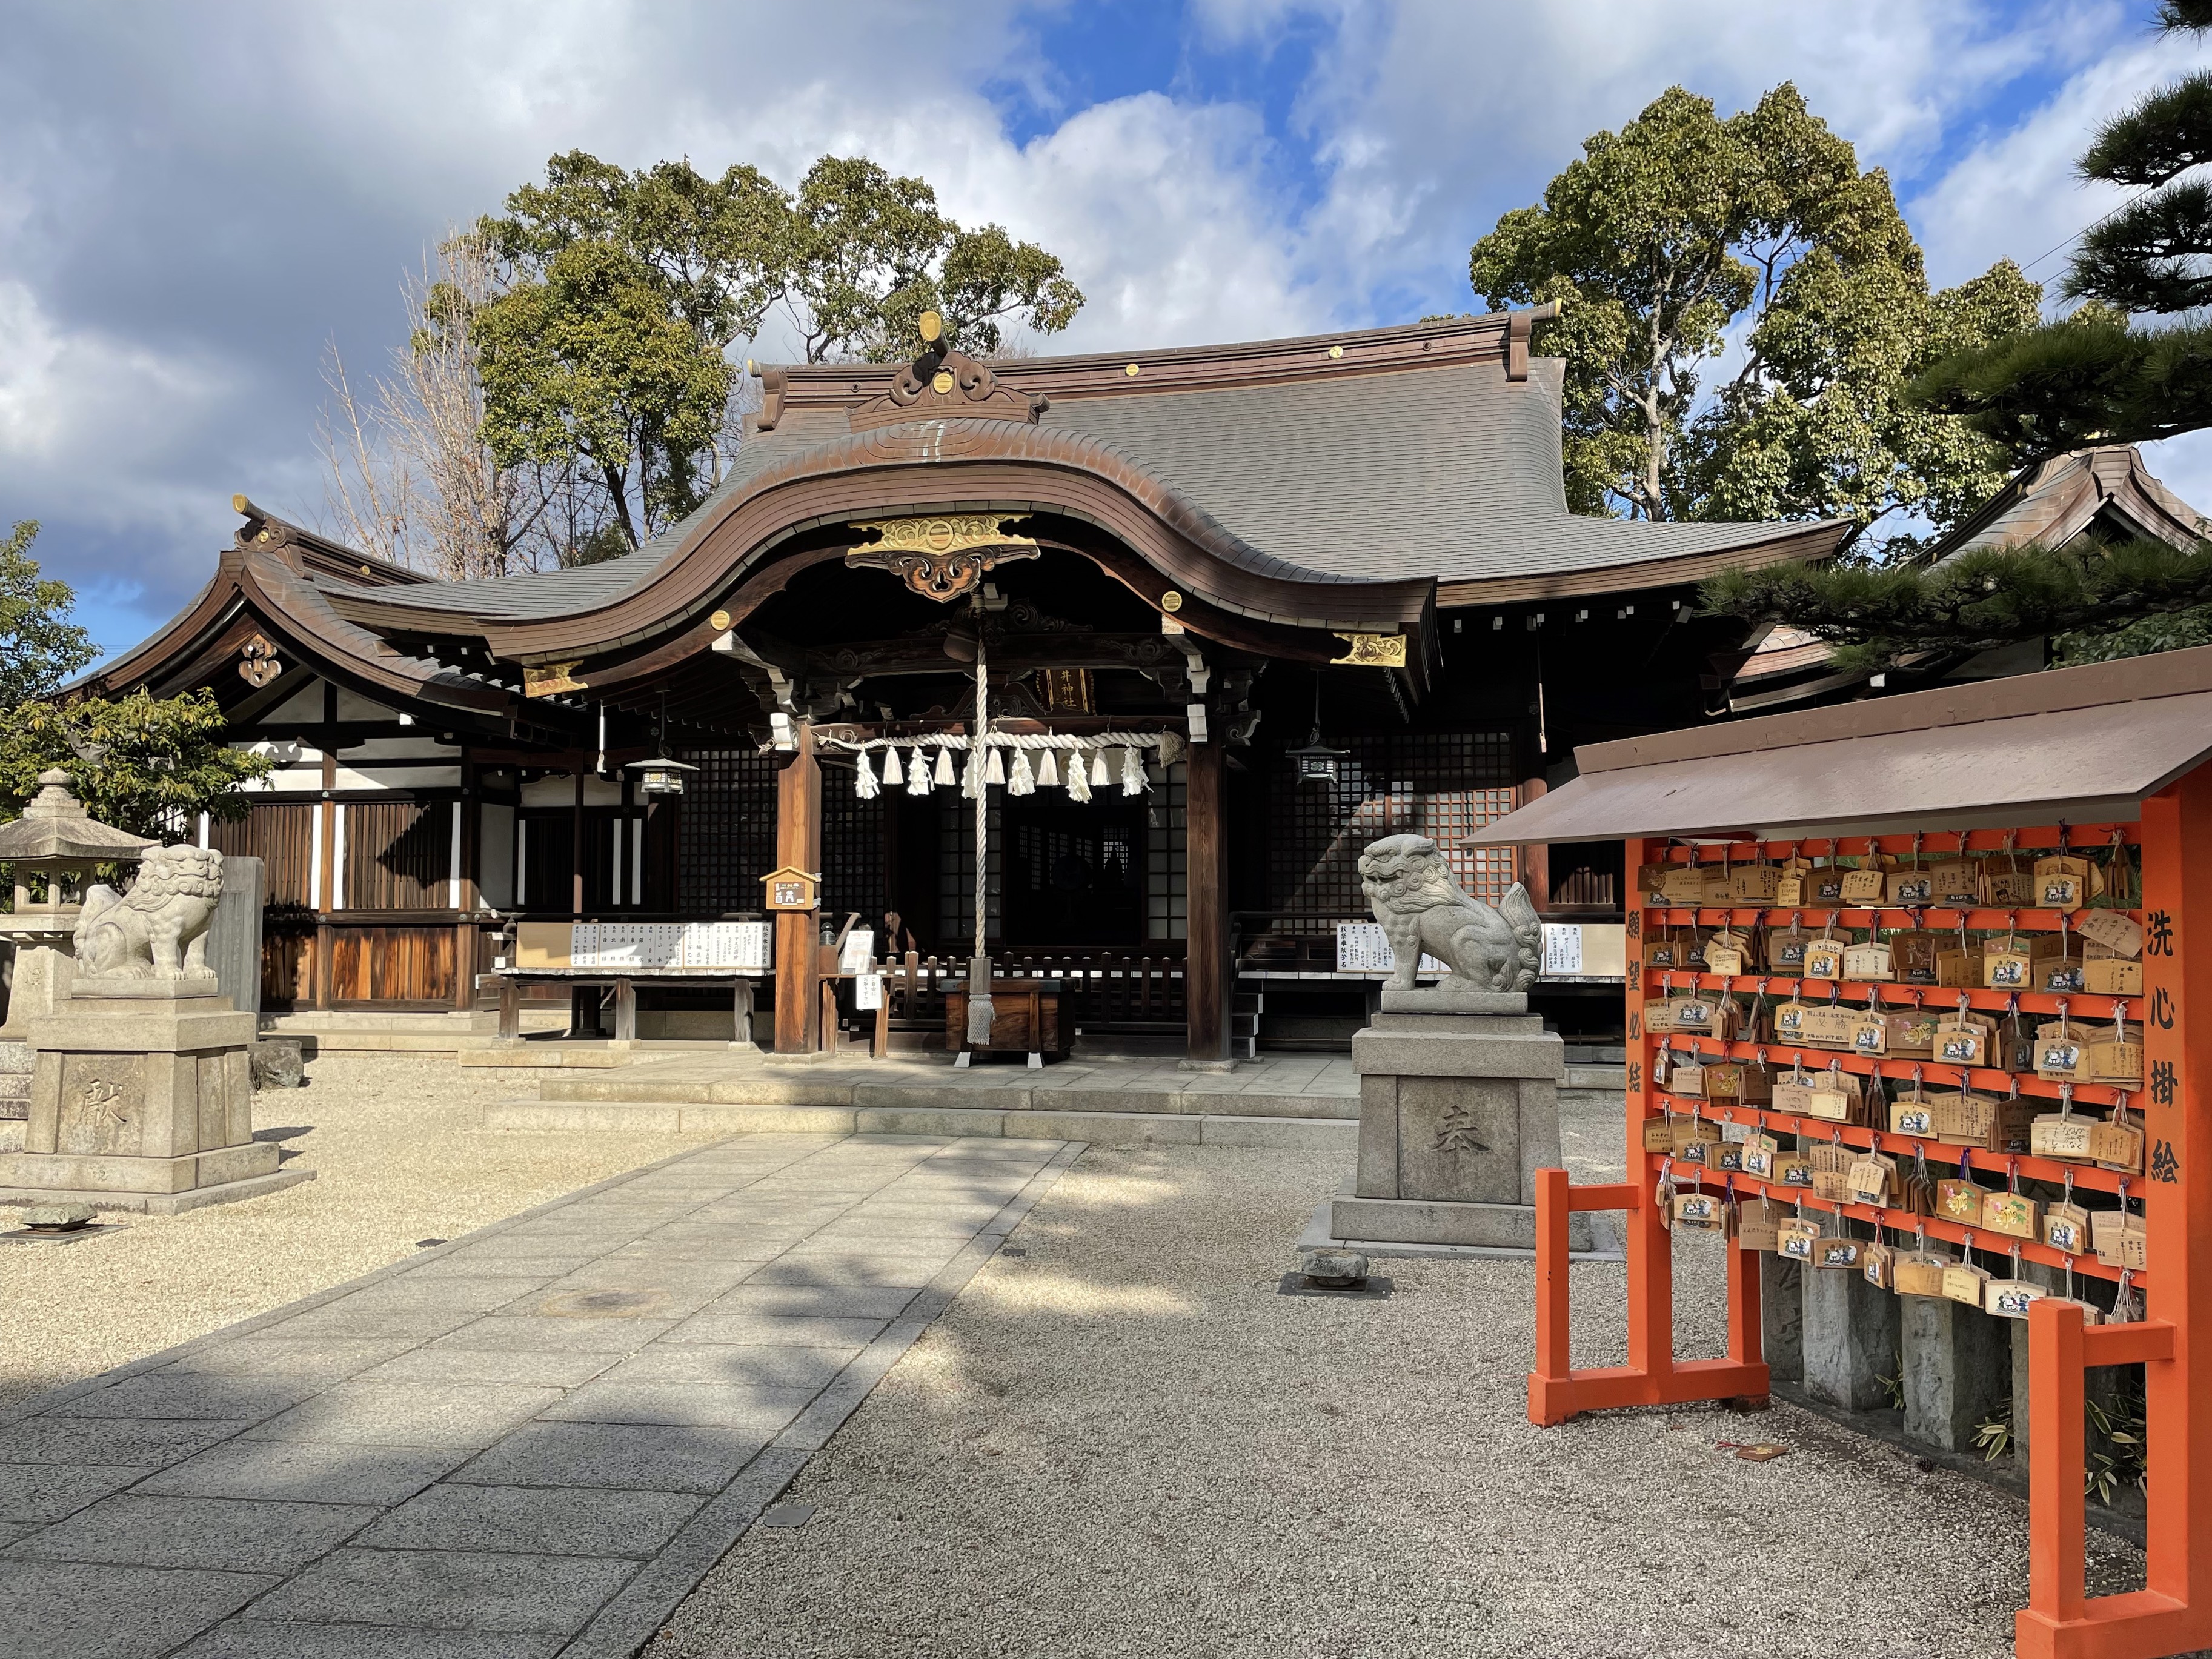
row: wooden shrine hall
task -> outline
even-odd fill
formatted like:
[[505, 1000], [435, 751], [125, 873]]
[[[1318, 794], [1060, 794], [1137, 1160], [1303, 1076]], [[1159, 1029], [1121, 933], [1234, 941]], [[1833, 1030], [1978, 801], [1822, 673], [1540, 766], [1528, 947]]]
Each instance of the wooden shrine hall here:
[[[1468, 848], [1467, 836], [1571, 775], [1573, 747], [1696, 723], [1715, 711], [1742, 628], [1690, 614], [1694, 583], [1723, 568], [1832, 553], [1844, 524], [1650, 524], [1571, 514], [1561, 485], [1561, 364], [1529, 355], [1533, 312], [1294, 339], [982, 363], [928, 337], [910, 362], [769, 368], [732, 469], [700, 510], [629, 556], [573, 568], [453, 584], [351, 551], [238, 498], [244, 522], [209, 584], [182, 615], [76, 689], [213, 690], [234, 737], [277, 760], [244, 821], [203, 826], [209, 844], [265, 860], [264, 1008], [473, 1008], [526, 922], [713, 922], [763, 915], [771, 872], [799, 872], [817, 909], [779, 913], [769, 1000], [779, 1050], [809, 1051], [824, 1042], [820, 935], [855, 913], [884, 951], [966, 965], [980, 941], [1000, 974], [1054, 979], [1085, 1037], [1125, 1033], [1214, 1061], [1250, 1044], [1340, 1042], [1364, 1014], [1364, 984], [1338, 971], [1336, 925], [1365, 919], [1355, 860], [1371, 839], [1410, 830], [1434, 837], [1469, 890], [1494, 900], [1520, 879], [1547, 918], [1622, 918], [1619, 848]], [[705, 1035], [727, 991], [677, 986], [641, 994], [641, 1034]], [[1617, 990], [1564, 984], [1538, 999], [1566, 1030], [1620, 1022]]]

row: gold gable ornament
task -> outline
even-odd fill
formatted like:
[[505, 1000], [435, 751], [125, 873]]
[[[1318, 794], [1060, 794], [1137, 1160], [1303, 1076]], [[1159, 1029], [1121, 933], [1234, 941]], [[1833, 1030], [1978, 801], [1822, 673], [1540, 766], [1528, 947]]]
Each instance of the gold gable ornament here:
[[1334, 665], [1360, 665], [1404, 668], [1407, 665], [1407, 640], [1403, 635], [1338, 634], [1347, 646], [1346, 653], [1331, 660]]
[[528, 697], [542, 697], [587, 689], [584, 683], [574, 678], [574, 671], [581, 665], [577, 660], [535, 665], [526, 665], [523, 670], [525, 695]]
[[848, 529], [875, 534], [875, 542], [848, 550], [844, 560], [848, 568], [882, 569], [900, 577], [915, 593], [944, 603], [969, 592], [999, 563], [1039, 557], [1036, 540], [1006, 530], [1019, 515], [986, 514], [931, 515], [851, 523]]

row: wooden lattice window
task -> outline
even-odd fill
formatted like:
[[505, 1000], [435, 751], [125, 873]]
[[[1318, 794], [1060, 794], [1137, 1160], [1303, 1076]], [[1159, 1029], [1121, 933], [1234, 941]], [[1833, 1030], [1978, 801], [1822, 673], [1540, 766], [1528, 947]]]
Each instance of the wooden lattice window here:
[[701, 769], [688, 780], [677, 835], [678, 880], [676, 908], [684, 915], [713, 916], [732, 911], [758, 911], [763, 902], [761, 879], [775, 866], [777, 773], [772, 757], [748, 749], [688, 750], [680, 757]]
[[842, 768], [824, 772], [823, 796], [823, 862], [820, 902], [823, 916], [841, 921], [845, 912], [858, 912], [861, 927], [880, 929], [886, 903], [884, 876], [884, 815], [889, 801], [882, 794], [872, 799], [859, 799], [852, 788], [853, 773]]
[[1358, 856], [1370, 842], [1395, 834], [1420, 834], [1437, 842], [1461, 884], [1472, 895], [1495, 904], [1519, 876], [1514, 848], [1466, 849], [1460, 844], [1468, 834], [1511, 811], [1518, 798], [1512, 779], [1512, 740], [1506, 732], [1410, 734], [1353, 738], [1334, 788], [1299, 783], [1292, 761], [1280, 757], [1268, 773], [1268, 886], [1270, 907], [1284, 918], [1311, 918], [1316, 925], [1367, 914], [1357, 871]]

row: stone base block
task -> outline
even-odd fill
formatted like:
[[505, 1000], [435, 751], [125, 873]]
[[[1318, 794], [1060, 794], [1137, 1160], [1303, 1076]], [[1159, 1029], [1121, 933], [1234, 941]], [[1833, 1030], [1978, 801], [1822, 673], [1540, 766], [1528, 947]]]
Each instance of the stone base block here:
[[1807, 1269], [1802, 1273], [1802, 1300], [1803, 1386], [1810, 1395], [1850, 1412], [1887, 1409], [1891, 1402], [1881, 1379], [1895, 1375], [1899, 1363], [1899, 1304], [1911, 1301], [1868, 1283], [1859, 1272], [1838, 1269]]
[[[1534, 1250], [1536, 1236], [1534, 1207], [1512, 1204], [1340, 1197], [1331, 1205], [1330, 1236], [1334, 1238], [1395, 1243], [1444, 1244]], [[1592, 1248], [1589, 1214], [1578, 1212], [1570, 1218], [1570, 1249], [1585, 1252]]]
[[168, 1158], [93, 1153], [16, 1153], [0, 1167], [0, 1182], [12, 1188], [44, 1193], [94, 1193], [173, 1194], [269, 1175], [277, 1169], [281, 1152], [274, 1142], [252, 1142]]
[[33, 1189], [0, 1186], [0, 1205], [80, 1202], [99, 1209], [155, 1215], [173, 1215], [204, 1207], [266, 1195], [313, 1179], [316, 1171], [293, 1168], [173, 1193], [136, 1193], [100, 1190]]
[[1485, 992], [1458, 985], [1439, 984], [1431, 986], [1401, 988], [1386, 987], [1380, 994], [1381, 1010], [1386, 1013], [1517, 1015], [1528, 1012], [1527, 994]]
[[1906, 1437], [1950, 1453], [1972, 1450], [1977, 1429], [2008, 1397], [2012, 1384], [2012, 1322], [1956, 1303], [1931, 1297], [1899, 1297]]

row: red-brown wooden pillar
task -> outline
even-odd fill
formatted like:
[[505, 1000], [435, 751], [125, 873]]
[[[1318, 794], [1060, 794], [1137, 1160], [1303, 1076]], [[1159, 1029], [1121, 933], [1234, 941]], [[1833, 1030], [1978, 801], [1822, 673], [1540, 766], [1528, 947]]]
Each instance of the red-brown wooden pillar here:
[[1185, 982], [1188, 1060], [1215, 1065], [1229, 1060], [1231, 969], [1226, 908], [1226, 846], [1224, 795], [1224, 759], [1222, 744], [1209, 742], [1192, 744], [1188, 754], [1186, 799], [1187, 949]]
[[[1549, 845], [1534, 842], [1518, 848], [1519, 879], [1527, 890], [1534, 907], [1540, 912], [1549, 908], [1551, 889], [1548, 862]], [[1547, 793], [1547, 785], [1541, 775], [1534, 775], [1522, 781], [1515, 808], [1528, 806]]]
[[[817, 1045], [819, 1024], [816, 992], [818, 915], [813, 912], [782, 912], [775, 915], [775, 1050], [779, 1053], [811, 1053]], [[796, 867], [813, 875], [821, 872], [822, 831], [821, 784], [810, 723], [797, 723], [797, 752], [778, 775], [776, 866]]]

